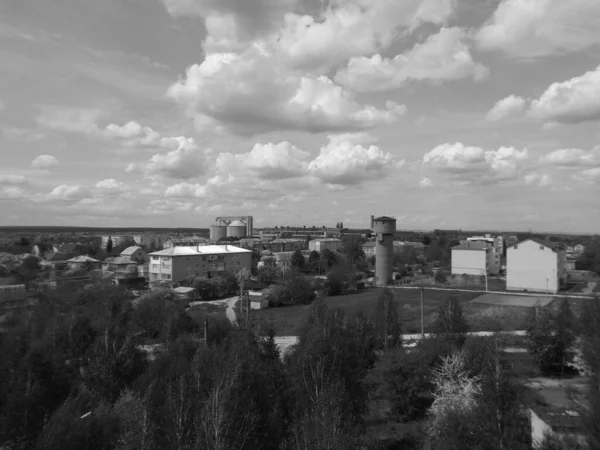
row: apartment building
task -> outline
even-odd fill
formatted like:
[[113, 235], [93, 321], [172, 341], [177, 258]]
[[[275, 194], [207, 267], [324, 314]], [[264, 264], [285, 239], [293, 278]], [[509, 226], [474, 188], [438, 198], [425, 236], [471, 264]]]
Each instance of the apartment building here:
[[340, 239], [332, 238], [324, 238], [320, 239], [315, 239], [308, 242], [308, 249], [311, 251], [316, 251], [320, 253], [327, 249], [333, 252], [340, 250], [342, 246], [342, 242]]
[[500, 259], [493, 244], [485, 241], [479, 241], [465, 240], [451, 249], [451, 273], [457, 275], [477, 275], [479, 276], [488, 274], [495, 275], [499, 273], [500, 267]]
[[529, 238], [507, 248], [507, 275], [506, 280], [507, 290], [518, 290], [539, 292], [556, 293], [565, 282], [566, 278], [566, 253], [556, 244], [536, 238]]
[[221, 276], [227, 273], [236, 273], [243, 268], [251, 269], [252, 251], [231, 245], [200, 245], [196, 247], [186, 246], [169, 248], [156, 252], [150, 253], [149, 277], [150, 283], [161, 281], [179, 282], [191, 278], [208, 278], [216, 276]]

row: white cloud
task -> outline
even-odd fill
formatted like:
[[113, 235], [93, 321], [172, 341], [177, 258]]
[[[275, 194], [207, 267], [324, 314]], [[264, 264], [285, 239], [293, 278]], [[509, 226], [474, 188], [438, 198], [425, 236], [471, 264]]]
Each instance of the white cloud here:
[[563, 82], [554, 83], [548, 87], [539, 99], [533, 101], [528, 113], [533, 117], [541, 120], [562, 123], [576, 123], [600, 119], [600, 65], [595, 70], [589, 71], [582, 75]]
[[524, 110], [526, 106], [526, 102], [524, 98], [512, 95], [511, 95], [497, 102], [492, 109], [488, 112], [486, 116], [488, 120], [493, 121], [501, 120], [512, 115], [520, 113]]
[[75, 201], [90, 197], [91, 193], [89, 189], [83, 186], [79, 185], [60, 185], [53, 189], [46, 197], [51, 200], [62, 201]]
[[577, 181], [585, 183], [600, 183], [600, 167], [594, 167], [596, 168], [588, 169], [584, 170], [579, 173], [574, 175], [573, 178]]
[[49, 155], [40, 155], [33, 160], [30, 166], [36, 169], [41, 169], [60, 165], [58, 159], [53, 156]]
[[31, 194], [26, 190], [21, 187], [17, 186], [4, 186], [0, 184], [0, 199], [7, 200], [27, 199]]
[[360, 92], [372, 92], [385, 91], [399, 88], [409, 81], [413, 80], [439, 82], [470, 77], [479, 81], [488, 75], [488, 69], [482, 65], [474, 62], [468, 47], [465, 43], [466, 33], [462, 28], [442, 28], [438, 33], [431, 35], [422, 43], [418, 43], [408, 52], [398, 55], [392, 59], [382, 58], [380, 54], [376, 54], [370, 57], [357, 57], [350, 59], [347, 67], [339, 71], [335, 78], [336, 82]]
[[65, 108], [60, 108], [44, 106], [41, 113], [36, 120], [39, 125], [49, 129], [76, 133], [91, 134], [97, 135], [100, 131], [97, 122], [104, 117], [105, 113], [103, 110], [97, 109]]
[[167, 95], [185, 107], [189, 115], [196, 119], [197, 124], [205, 122], [208, 117], [211, 129], [214, 120], [239, 133], [251, 133], [282, 129], [296, 129], [314, 132], [371, 128], [379, 124], [395, 122], [406, 111], [404, 106], [388, 101], [384, 108], [359, 104], [351, 92], [334, 84], [328, 77], [301, 76], [289, 73], [274, 65], [270, 59], [252, 51], [241, 56], [231, 55], [208, 55], [202, 64], [192, 66], [187, 69], [185, 78], [172, 85], [169, 89]]
[[531, 186], [546, 187], [552, 183], [552, 179], [550, 175], [546, 174], [542, 174], [535, 172], [525, 175], [524, 180], [526, 184]]
[[511, 56], [523, 58], [539, 57], [558, 53], [582, 51], [600, 45], [600, 3], [596, 0], [502, 0], [494, 14], [475, 36], [481, 50], [499, 50]]
[[0, 174], [0, 185], [19, 185], [26, 184], [28, 181], [26, 177], [22, 175], [4, 175]]
[[450, 144], [446, 143], [435, 148], [423, 156], [422, 163], [425, 167], [430, 167], [440, 172], [449, 174], [453, 178], [460, 181], [479, 183], [491, 183], [517, 179], [522, 173], [524, 168], [521, 164], [528, 159], [528, 149], [518, 150], [513, 147], [502, 147], [497, 150], [485, 150], [479, 147], [469, 147], [460, 143]]
[[46, 136], [44, 134], [30, 129], [18, 127], [11, 126], [6, 124], [0, 124], [0, 134], [8, 139], [26, 142], [34, 142], [42, 139]]
[[355, 185], [363, 181], [382, 178], [395, 169], [401, 168], [405, 161], [396, 161], [391, 154], [385, 152], [376, 146], [372, 145], [367, 148], [360, 145], [356, 145], [348, 141], [340, 142], [334, 139], [326, 146], [322, 148], [319, 155], [309, 164], [308, 169], [309, 174], [318, 178], [323, 182], [335, 185]]
[[551, 165], [564, 168], [575, 167], [581, 167], [600, 166], [600, 146], [596, 146], [592, 150], [588, 151], [576, 148], [559, 149], [549, 153], [540, 158], [540, 162], [543, 164]]
[[427, 177], [424, 177], [420, 180], [419, 185], [422, 188], [427, 188], [432, 186], [433, 184], [431, 179]]
[[283, 59], [288, 66], [304, 71], [324, 73], [344, 63], [351, 57], [369, 55], [388, 48], [398, 38], [408, 34], [424, 23], [444, 24], [453, 11], [455, 0], [345, 0], [330, 2], [328, 7], [318, 18], [306, 15], [288, 14], [282, 31], [276, 35], [277, 42], [276, 49], [278, 54], [283, 54]]
[[180, 143], [180, 147], [165, 154], [154, 154], [147, 163], [140, 164], [130, 163], [125, 170], [128, 172], [144, 172], [147, 177], [159, 177], [175, 179], [189, 179], [199, 177], [205, 173], [207, 166], [207, 158], [210, 154], [212, 150], [200, 150], [193, 140]]

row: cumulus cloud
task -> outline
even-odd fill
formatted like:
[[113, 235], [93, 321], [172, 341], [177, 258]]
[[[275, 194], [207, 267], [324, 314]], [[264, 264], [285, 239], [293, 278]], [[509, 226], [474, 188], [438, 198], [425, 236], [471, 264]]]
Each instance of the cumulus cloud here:
[[503, 0], [492, 16], [476, 34], [476, 40], [480, 49], [501, 51], [511, 56], [522, 58], [539, 57], [559, 53], [582, 51], [600, 45], [600, 3], [596, 0]]
[[90, 197], [91, 193], [89, 189], [83, 186], [79, 185], [68, 185], [60, 185], [55, 188], [48, 194], [47, 193], [47, 198], [52, 200], [59, 201], [75, 201], [80, 200], [84, 198]]
[[540, 162], [543, 164], [551, 165], [563, 168], [572, 168], [581, 167], [600, 166], [600, 146], [596, 146], [592, 150], [588, 151], [576, 148], [560, 149], [549, 153], [540, 158]]
[[573, 178], [577, 181], [585, 183], [600, 183], [600, 167], [594, 167], [596, 168], [588, 169], [584, 170], [574, 175]]
[[552, 83], [542, 95], [531, 103], [529, 113], [532, 117], [542, 120], [570, 124], [600, 119], [600, 65], [595, 70], [589, 71], [582, 75], [563, 82]]
[[147, 163], [138, 164], [134, 163], [129, 164], [126, 169], [127, 172], [143, 172], [148, 177], [158, 177], [176, 179], [188, 179], [197, 177], [205, 173], [207, 165], [207, 156], [211, 154], [211, 149], [205, 150], [200, 150], [193, 140], [180, 143], [179, 148], [163, 154], [154, 154]]
[[42, 169], [59, 165], [58, 159], [53, 156], [49, 155], [40, 155], [34, 159], [31, 163], [30, 167], [37, 169]]
[[460, 181], [480, 183], [491, 183], [518, 179], [522, 175], [524, 168], [521, 164], [528, 159], [528, 149], [520, 150], [510, 147], [502, 147], [497, 150], [485, 150], [479, 147], [466, 146], [461, 143], [451, 144], [447, 143], [434, 148], [423, 156], [422, 163], [425, 167], [430, 167], [437, 171], [449, 174], [452, 178]]
[[340, 142], [334, 139], [326, 146], [322, 148], [319, 155], [308, 165], [308, 173], [324, 182], [334, 185], [355, 185], [367, 180], [378, 179], [401, 167], [405, 162], [404, 160], [396, 161], [392, 155], [373, 145], [366, 147], [352, 143], [348, 141]]
[[41, 113], [37, 118], [37, 123], [41, 126], [50, 129], [75, 133], [92, 134], [98, 134], [100, 131], [97, 122], [104, 117], [105, 112], [99, 109], [65, 108], [57, 108], [44, 106]]
[[0, 185], [19, 185], [26, 184], [28, 181], [26, 177], [22, 175], [4, 175], [0, 174]]
[[351, 92], [335, 84], [327, 77], [306, 75], [300, 76], [282, 73], [268, 58], [258, 54], [251, 55], [208, 55], [202, 64], [194, 65], [187, 69], [185, 78], [172, 85], [169, 89], [167, 95], [185, 107], [189, 115], [196, 119], [197, 124], [203, 124], [206, 118], [219, 122], [236, 132], [244, 134], [282, 129], [297, 129], [315, 132], [369, 128], [382, 123], [395, 122], [405, 111], [405, 106], [389, 101], [384, 108], [359, 104]]
[[492, 109], [488, 112], [486, 116], [488, 120], [493, 121], [501, 120], [512, 115], [520, 113], [525, 109], [526, 105], [526, 101], [524, 98], [512, 95], [511, 95], [497, 102]]
[[432, 186], [433, 185], [432, 180], [428, 177], [424, 177], [420, 180], [419, 185], [422, 188], [427, 188]]
[[370, 92], [385, 91], [399, 88], [409, 81], [414, 80], [437, 82], [471, 77], [476, 80], [480, 80], [488, 76], [488, 69], [482, 65], [474, 62], [468, 47], [464, 41], [467, 33], [461, 28], [452, 28], [443, 28], [437, 33], [428, 37], [425, 42], [416, 44], [411, 50], [392, 59], [382, 58], [380, 54], [376, 54], [370, 57], [357, 57], [350, 59], [348, 66], [337, 73], [335, 81], [345, 86], [361, 92]]
[[552, 179], [550, 175], [546, 174], [542, 174], [535, 172], [525, 175], [524, 180], [527, 185], [532, 186], [544, 187], [548, 186], [552, 183]]

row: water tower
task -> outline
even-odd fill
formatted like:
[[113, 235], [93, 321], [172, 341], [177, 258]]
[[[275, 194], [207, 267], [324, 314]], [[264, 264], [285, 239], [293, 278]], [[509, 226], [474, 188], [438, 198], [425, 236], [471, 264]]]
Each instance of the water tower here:
[[371, 224], [372, 230], [375, 235], [375, 240], [376, 244], [375, 249], [376, 261], [375, 274], [377, 286], [386, 286], [392, 282], [394, 249], [393, 247], [394, 233], [396, 230], [396, 219], [385, 216], [374, 218], [371, 216]]

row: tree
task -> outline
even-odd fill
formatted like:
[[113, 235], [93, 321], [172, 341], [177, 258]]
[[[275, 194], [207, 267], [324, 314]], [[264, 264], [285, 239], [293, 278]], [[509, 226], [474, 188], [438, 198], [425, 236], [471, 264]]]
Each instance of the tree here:
[[295, 250], [292, 255], [291, 260], [291, 266], [300, 269], [304, 269], [305, 263], [305, 259], [300, 250]]
[[240, 294], [242, 297], [245, 293], [245, 288], [247, 283], [250, 279], [250, 273], [247, 268], [244, 267], [237, 272], [236, 277], [240, 290]]
[[310, 304], [316, 297], [312, 282], [310, 278], [303, 275], [296, 269], [292, 269], [285, 274], [284, 278], [284, 282], [290, 293], [292, 304]]
[[447, 279], [446, 275], [444, 271], [440, 269], [441, 270], [437, 270], [434, 277], [435, 282], [441, 284], [445, 284], [447, 280]]
[[422, 241], [422, 242], [425, 246], [429, 246], [430, 245], [432, 241], [430, 236], [428, 235], [424, 235]]
[[375, 319], [375, 332], [379, 339], [383, 348], [387, 349], [401, 346], [402, 338], [402, 329], [394, 297], [393, 292], [388, 289], [384, 289], [379, 295]]
[[277, 266], [265, 264], [265, 265], [259, 268], [257, 272], [257, 278], [260, 284], [264, 287], [271, 285], [280, 275], [280, 272]]
[[106, 246], [106, 252], [109, 254], [111, 254], [113, 249], [113, 244], [112, 237], [109, 236]]
[[345, 287], [346, 279], [346, 272], [341, 266], [337, 266], [328, 272], [327, 277], [327, 295], [332, 296], [341, 294]]
[[469, 327], [463, 315], [463, 311], [458, 298], [452, 297], [447, 306], [441, 306], [438, 311], [438, 314], [433, 325], [433, 332], [438, 335], [442, 336], [450, 342], [459, 347], [461, 347], [465, 340]]
[[336, 263], [337, 262], [337, 258], [335, 254], [330, 250], [328, 249], [324, 249], [322, 253], [321, 258], [325, 261], [328, 268], [329, 268], [333, 267]]
[[321, 257], [319, 253], [317, 251], [313, 250], [314, 251], [311, 251], [309, 255], [308, 264], [309, 270], [313, 273], [314, 273], [318, 272], [319, 268], [319, 262]]
[[567, 354], [575, 341], [575, 336], [573, 332], [573, 327], [574, 319], [567, 300], [565, 299], [561, 302], [557, 315], [553, 315], [549, 308], [542, 308], [538, 306], [532, 311], [527, 330], [527, 341], [530, 352], [534, 358], [543, 374], [563, 373], [568, 361]]

